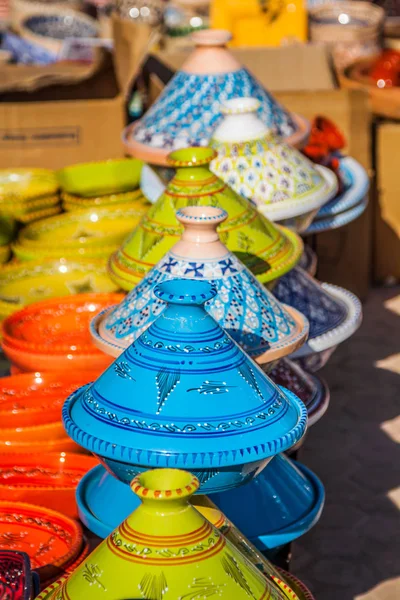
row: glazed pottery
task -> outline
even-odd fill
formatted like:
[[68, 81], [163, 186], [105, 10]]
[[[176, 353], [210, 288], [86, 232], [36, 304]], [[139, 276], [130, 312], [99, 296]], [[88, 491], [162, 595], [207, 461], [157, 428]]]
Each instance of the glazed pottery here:
[[306, 408], [291, 392], [284, 393], [274, 385], [240, 348], [205, 311], [202, 305], [215, 296], [216, 290], [208, 282], [176, 279], [163, 282], [155, 287], [154, 294], [169, 304], [155, 322], [90, 386], [85, 386], [70, 396], [63, 407], [64, 426], [72, 439], [99, 457], [114, 475], [129, 484], [133, 475], [151, 467], [187, 466], [200, 478], [204, 493], [235, 487], [256, 476], [273, 455], [294, 445], [303, 436], [306, 425]]
[[31, 600], [38, 592], [39, 583], [37, 575], [32, 573], [29, 558], [25, 552], [21, 552], [5, 549], [0, 549], [0, 597], [4, 600]]
[[[30, 453], [34, 454], [43, 453], [51, 453], [70, 452], [81, 453], [82, 449], [67, 436], [56, 438], [50, 438], [26, 441], [14, 440], [0, 437], [0, 455], [8, 454], [12, 455], [21, 454], [26, 454]], [[42, 431], [42, 437], [44, 432]]]
[[61, 213], [61, 206], [60, 199], [58, 195], [47, 196], [32, 200], [21, 202], [11, 202], [0, 204], [3, 214], [9, 216], [22, 223], [30, 223], [42, 218], [49, 217]]
[[3, 332], [2, 347], [4, 352], [13, 364], [23, 371], [54, 371], [69, 368], [80, 370], [91, 370], [99, 372], [108, 367], [111, 361], [110, 357], [99, 351], [93, 344], [90, 337], [88, 325], [94, 314], [106, 306], [122, 299], [122, 294], [79, 294], [62, 298], [51, 299], [41, 302], [35, 303], [7, 317], [3, 323]]
[[285, 358], [280, 360], [269, 374], [270, 377], [275, 384], [288, 389], [298, 397], [303, 402], [306, 407], [308, 416], [308, 427], [310, 427], [318, 421], [325, 413], [328, 408], [330, 400], [330, 394], [329, 389], [325, 381], [317, 376], [306, 372], [301, 367], [290, 360]]
[[54, 172], [46, 169], [32, 169], [21, 168], [17, 169], [0, 169], [0, 194], [1, 202], [15, 202], [38, 198], [43, 196], [54, 195], [58, 189], [58, 182]]
[[5, 244], [7, 245], [0, 246], [0, 264], [5, 264], [9, 259], [11, 255], [11, 248], [9, 244]]
[[94, 343], [106, 353], [117, 356], [135, 340], [157, 317], [166, 305], [153, 295], [153, 287], [162, 281], [178, 277], [210, 281], [217, 291], [217, 295], [206, 306], [207, 311], [233, 338], [241, 347], [259, 362], [270, 362], [283, 355], [289, 354], [302, 345], [307, 337], [308, 327], [301, 315], [278, 304], [272, 295], [220, 241], [216, 229], [228, 216], [224, 210], [212, 207], [193, 206], [180, 209], [176, 214], [177, 219], [185, 228], [181, 239], [128, 295], [119, 305], [96, 316], [91, 324], [91, 330]]
[[111, 194], [87, 198], [81, 196], [70, 194], [66, 192], [62, 193], [63, 208], [67, 211], [72, 211], [92, 208], [109, 207], [116, 207], [121, 208], [121, 206], [136, 204], [139, 210], [143, 207], [143, 209], [148, 208], [147, 201], [140, 190], [133, 190], [133, 191]]
[[378, 87], [383, 88], [387, 87], [400, 86], [400, 51], [388, 49], [383, 51], [375, 63], [370, 73], [371, 78], [374, 80]]
[[96, 292], [107, 293], [116, 291], [117, 287], [106, 274], [105, 265], [103, 261], [79, 259], [68, 260], [63, 259], [54, 261], [50, 260], [8, 265], [0, 268], [0, 320], [29, 304], [48, 298], [64, 296], [69, 294], [92, 293]]
[[244, 198], [238, 195], [208, 170], [208, 165], [217, 154], [209, 148], [190, 148], [172, 153], [169, 158], [170, 165], [177, 169], [175, 176], [168, 185], [166, 191], [150, 209], [141, 222], [122, 246], [110, 259], [110, 273], [115, 281], [125, 290], [130, 291], [171, 248], [178, 240], [182, 233], [182, 225], [176, 220], [176, 210], [192, 205], [217, 206], [227, 211], [229, 218], [218, 228], [221, 240], [258, 278], [263, 283], [268, 283], [289, 271], [298, 261], [302, 252], [302, 243], [299, 237], [291, 231], [274, 225], [264, 217]]
[[291, 542], [310, 530], [318, 521], [322, 512], [325, 494], [323, 486], [319, 479], [306, 467], [287, 458], [284, 454], [279, 454], [259, 476], [246, 485], [225, 493], [218, 493], [212, 496], [212, 500], [247, 538], [261, 550], [271, 550]]
[[[139, 475], [132, 483], [132, 489], [140, 499], [142, 503], [90, 556], [60, 587], [58, 597], [97, 599], [101, 588], [104, 598], [133, 598], [137, 595], [174, 600], [212, 594], [236, 600], [252, 597], [261, 599], [284, 600], [284, 593], [266, 579], [254, 565], [250, 562], [214, 527], [190, 504], [189, 499], [199, 489], [199, 481], [188, 472], [170, 469], [159, 469]], [[53, 592], [48, 598], [57, 598], [57, 592]]]
[[54, 422], [61, 417], [61, 408], [66, 397], [80, 386], [92, 381], [97, 377], [98, 373], [94, 372], [65, 372], [61, 371], [50, 373], [29, 373], [0, 378], [0, 422], [2, 427], [27, 427]]
[[58, 510], [64, 514], [73, 518], [77, 517], [77, 509], [75, 499], [76, 487], [83, 476], [98, 463], [94, 457], [68, 452], [60, 453], [42, 453], [35, 455], [30, 454], [10, 455], [0, 456], [0, 496], [2, 500], [17, 502], [28, 502], [46, 507], [54, 510]]
[[115, 5], [115, 12], [121, 17], [125, 19], [130, 19], [137, 23], [147, 24], [151, 26], [156, 26], [161, 24], [163, 20], [164, 4], [162, 0], [116, 0]]
[[197, 47], [141, 120], [128, 127], [123, 134], [124, 145], [127, 152], [150, 163], [163, 165], [167, 164], [167, 156], [171, 150], [194, 146], [206, 146], [221, 118], [221, 105], [227, 100], [240, 96], [256, 97], [260, 102], [259, 115], [265, 125], [278, 135], [285, 138], [288, 143], [298, 145], [305, 141], [309, 132], [309, 124], [304, 119], [288, 113], [234, 57], [225, 47], [231, 36], [230, 32], [213, 29], [192, 33], [192, 37]]
[[304, 251], [299, 261], [298, 266], [309, 274], [314, 277], [316, 275], [317, 269], [318, 258], [315, 252], [307, 245], [304, 246]]
[[17, 229], [17, 225], [15, 219], [4, 215], [0, 214], [0, 243], [1, 247], [2, 247], [10, 243], [14, 239]]
[[[314, 526], [321, 514], [324, 501], [324, 489], [320, 481], [310, 470], [280, 454], [271, 460], [268, 466], [250, 483], [225, 493], [212, 494], [210, 498], [260, 550], [272, 549], [285, 544], [299, 537]], [[85, 526], [100, 537], [106, 537], [139, 503], [130, 493], [129, 486], [115, 479], [101, 464], [83, 477], [78, 485], [76, 498], [80, 517]], [[199, 506], [210, 503], [204, 501], [203, 496], [196, 497], [194, 503]], [[114, 510], [108, 510], [111, 504]], [[239, 519], [237, 513], [243, 513]]]
[[314, 164], [297, 150], [279, 141], [257, 115], [260, 104], [255, 98], [236, 98], [226, 102], [221, 108], [224, 118], [213, 134], [210, 144], [218, 153], [218, 157], [213, 160], [210, 166], [212, 171], [239, 194], [254, 202], [261, 213], [273, 221], [277, 221], [298, 231], [305, 230], [321, 207], [336, 194], [338, 188], [336, 176], [327, 168]]
[[335, 66], [339, 72], [358, 58], [370, 56], [379, 52], [380, 36], [382, 32], [385, 13], [383, 9], [373, 4], [355, 0], [330, 3], [312, 8], [309, 12], [310, 20], [310, 41], [326, 43], [330, 48]]
[[357, 204], [352, 208], [346, 210], [341, 213], [316, 220], [309, 226], [304, 234], [309, 235], [322, 232], [340, 228], [352, 222], [361, 216], [365, 211], [368, 205], [368, 196], [366, 196]]
[[56, 61], [56, 56], [52, 53], [42, 47], [27, 40], [8, 31], [2, 36], [1, 47], [4, 52], [10, 52], [14, 61], [20, 64], [28, 64], [45, 65], [53, 63]]
[[93, 38], [98, 36], [99, 30], [97, 22], [93, 19], [82, 13], [72, 10], [60, 8], [51, 13], [44, 13], [39, 11], [35, 14], [30, 15], [23, 19], [18, 25], [18, 32], [21, 36], [29, 41], [39, 45], [57, 56], [62, 50], [64, 41], [69, 38]]
[[273, 290], [274, 295], [282, 302], [294, 307], [308, 318], [310, 325], [309, 336], [307, 342], [291, 356], [296, 359], [333, 349], [354, 334], [361, 324], [362, 316], [361, 302], [351, 293], [339, 287], [324, 283], [320, 283], [300, 268], [297, 267], [279, 280]]
[[102, 208], [95, 208], [68, 213], [55, 217], [41, 220], [26, 227], [19, 232], [18, 240], [13, 246], [13, 251], [20, 260], [33, 260], [41, 258], [67, 258], [89, 254], [94, 256], [107, 258], [124, 239], [140, 220], [147, 208], [145, 204], [139, 205], [134, 204], [122, 207]]
[[345, 215], [349, 211], [357, 206], [362, 202], [367, 199], [370, 184], [368, 174], [364, 168], [354, 159], [350, 157], [342, 157], [339, 161], [339, 167], [338, 171], [344, 189], [334, 198], [322, 207], [318, 212], [314, 221], [310, 227], [312, 228], [317, 226], [318, 222], [341, 215]]
[[81, 526], [75, 521], [59, 513], [40, 506], [25, 503], [0, 501], [0, 543], [3, 549], [16, 550], [26, 552], [30, 558], [32, 569], [35, 569], [41, 578], [46, 579], [54, 574], [80, 552], [83, 539]]
[[58, 171], [57, 175], [60, 186], [65, 192], [86, 198], [129, 192], [138, 188], [140, 183], [141, 172], [143, 165], [142, 161], [131, 159], [115, 159], [113, 160], [76, 164], [64, 168]]

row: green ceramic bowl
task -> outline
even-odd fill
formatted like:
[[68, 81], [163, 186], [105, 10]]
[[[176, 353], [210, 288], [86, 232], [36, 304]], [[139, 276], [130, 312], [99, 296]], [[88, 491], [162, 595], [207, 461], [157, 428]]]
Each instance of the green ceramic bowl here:
[[95, 162], [72, 165], [58, 171], [57, 175], [61, 188], [68, 193], [85, 197], [93, 197], [129, 191], [138, 188], [140, 183], [140, 179], [143, 162], [136, 159], [116, 159], [100, 162]]

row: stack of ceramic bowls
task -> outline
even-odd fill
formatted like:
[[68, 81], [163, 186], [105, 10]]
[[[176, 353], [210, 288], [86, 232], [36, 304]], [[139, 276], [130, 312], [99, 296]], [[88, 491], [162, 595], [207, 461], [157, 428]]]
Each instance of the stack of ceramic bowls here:
[[[3, 541], [2, 545], [5, 550], [13, 549], [27, 554], [29, 558], [31, 567], [39, 578], [42, 586], [46, 586], [62, 575], [66, 575], [76, 568], [89, 553], [89, 545], [83, 534], [82, 528], [79, 522], [59, 512], [35, 504], [5, 500], [0, 502], [0, 537]], [[23, 598], [14, 594], [21, 577], [21, 567], [15, 569], [15, 558], [10, 560], [6, 564], [2, 564], [3, 552], [0, 551], [0, 570], [1, 578], [0, 589], [2, 593], [2, 598]], [[30, 586], [22, 588], [25, 593], [31, 594]], [[9, 595], [8, 581], [10, 581], [13, 594]], [[25, 595], [25, 598], [31, 598], [31, 595]]]
[[[59, 371], [52, 373], [37, 372], [29, 373], [2, 378], [0, 388], [0, 454], [30, 453], [75, 450], [80, 450], [66, 435], [61, 422], [61, 412], [63, 401], [67, 395], [97, 376], [92, 372], [76, 372], [67, 376], [65, 371]], [[21, 495], [16, 491], [14, 496], [1, 494], [1, 499], [11, 499], [25, 501], [34, 501], [27, 494]], [[1, 471], [0, 476], [4, 483], [10, 476], [10, 468]], [[23, 486], [23, 471], [20, 478], [15, 471], [14, 485], [18, 487], [18, 481]], [[25, 489], [29, 482], [25, 473]], [[40, 483], [40, 476], [36, 479]], [[19, 460], [15, 459], [17, 465]]]
[[6, 318], [2, 325], [2, 346], [4, 352], [15, 368], [23, 372], [40, 371], [57, 371], [71, 368], [77, 371], [84, 371], [91, 370], [99, 372], [108, 366], [110, 362], [110, 358], [98, 350], [93, 344], [90, 337], [88, 325], [94, 314], [113, 303], [122, 299], [121, 294], [81, 294], [32, 304], [24, 309]]
[[59, 186], [57, 178], [54, 172], [46, 169], [21, 169], [6, 169], [0, 170], [0, 213], [11, 217], [23, 223], [28, 223], [35, 220], [56, 214], [61, 212], [61, 207], [58, 192]]
[[129, 204], [123, 207], [115, 207], [93, 208], [64, 214], [54, 217], [40, 220], [29, 225], [20, 231], [17, 241], [12, 245], [12, 250], [19, 261], [26, 261], [51, 259], [73, 259], [80, 258], [97, 259], [106, 261], [124, 240], [142, 217], [145, 211], [145, 205]]
[[118, 205], [137, 205], [139, 210], [142, 204], [147, 205], [140, 189], [140, 182], [143, 165], [141, 161], [133, 159], [118, 159], [101, 162], [78, 164], [70, 166], [58, 171], [58, 177], [62, 191], [63, 206], [65, 210], [70, 211], [85, 209], [108, 207], [114, 207]]
[[88, 293], [111, 293], [117, 291], [118, 287], [112, 282], [107, 273], [104, 261], [81, 258], [74, 259], [46, 260], [24, 262], [20, 264], [10, 264], [0, 268], [0, 321], [27, 305], [49, 298]]

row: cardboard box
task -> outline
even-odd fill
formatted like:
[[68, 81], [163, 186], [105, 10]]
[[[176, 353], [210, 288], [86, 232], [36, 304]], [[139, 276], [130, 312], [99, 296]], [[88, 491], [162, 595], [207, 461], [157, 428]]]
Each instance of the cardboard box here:
[[376, 125], [375, 140], [378, 198], [376, 209], [374, 235], [374, 280], [378, 283], [392, 283], [400, 281], [400, 184], [398, 176], [398, 149], [400, 145], [400, 123], [392, 121], [378, 121]]
[[[369, 111], [367, 94], [358, 90], [342, 90], [338, 89], [328, 52], [324, 46], [312, 44], [277, 48], [237, 49], [232, 50], [233, 54], [289, 109], [310, 119], [318, 115], [325, 115], [332, 119], [343, 132], [347, 141], [346, 152], [360, 162], [372, 175], [371, 164], [371, 116]], [[307, 240], [317, 253], [319, 259], [318, 276], [321, 280], [343, 286], [357, 294], [361, 299], [365, 299], [368, 291], [371, 277], [371, 237], [373, 208], [371, 203], [366, 212], [355, 222], [337, 230], [319, 234]], [[152, 77], [151, 99], [154, 100], [166, 81], [165, 66], [172, 70], [179, 68], [187, 56], [185, 52], [167, 53], [159, 53], [156, 58], [164, 65], [164, 70], [160, 69]]]
[[[0, 168], [15, 167], [44, 167], [56, 169], [74, 163], [101, 160], [123, 156], [121, 133], [126, 121], [125, 105], [127, 90], [124, 78], [119, 78], [119, 68], [115, 67], [111, 56], [103, 52], [94, 65], [66, 64], [56, 64], [43, 67], [14, 65], [3, 67], [0, 72]], [[130, 35], [134, 41], [130, 45], [130, 53], [123, 58], [129, 65], [131, 79], [136, 75], [153, 37], [153, 32], [147, 27], [139, 27], [130, 21], [122, 23], [116, 18], [114, 24], [118, 37], [118, 57], [124, 50], [124, 40]]]

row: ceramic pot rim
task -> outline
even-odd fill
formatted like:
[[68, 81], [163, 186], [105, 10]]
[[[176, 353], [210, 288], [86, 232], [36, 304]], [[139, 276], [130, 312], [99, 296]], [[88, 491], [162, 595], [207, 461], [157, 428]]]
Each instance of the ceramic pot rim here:
[[[209, 467], [230, 467], [255, 462], [261, 462], [265, 459], [287, 450], [299, 441], [304, 434], [307, 424], [307, 411], [304, 405], [291, 391], [283, 389], [284, 393], [297, 411], [297, 422], [288, 432], [271, 441], [249, 445], [249, 440], [255, 435], [251, 431], [243, 434], [240, 439], [242, 447], [222, 453], [214, 453], [209, 458]], [[72, 419], [71, 412], [73, 406], [90, 386], [86, 385], [70, 395], [65, 402], [62, 411], [62, 419], [65, 430], [71, 439], [97, 456], [100, 456], [125, 463], [127, 456], [139, 455], [143, 454], [143, 448], [107, 443], [91, 433], [83, 431]], [[146, 458], [144, 466], [149, 468], [158, 467], [184, 468], [188, 470], [206, 468], [200, 451], [194, 457], [192, 452], [183, 451], [166, 453], [160, 450], [146, 449]], [[129, 461], [134, 462], [134, 457]], [[132, 436], [137, 437], [138, 433]]]
[[289, 525], [289, 526], [267, 534], [261, 534], [256, 537], [250, 538], [251, 542], [256, 545], [258, 549], [265, 550], [271, 550], [277, 547], [285, 545], [304, 535], [308, 531], [317, 523], [323, 510], [325, 499], [325, 492], [323, 484], [317, 476], [309, 469], [304, 465], [296, 461], [292, 461], [295, 465], [308, 480], [314, 490], [314, 502], [307, 514], [302, 516], [298, 521]]
[[290, 199], [275, 203], [265, 204], [257, 204], [257, 209], [265, 216], [273, 221], [279, 221], [296, 217], [319, 209], [333, 198], [334, 198], [338, 190], [338, 181], [335, 173], [326, 167], [319, 165], [314, 165], [314, 167], [324, 179], [325, 184], [322, 190], [313, 191], [303, 198], [294, 200]]
[[87, 503], [86, 495], [88, 486], [92, 481], [97, 479], [97, 473], [103, 474], [104, 469], [103, 465], [99, 464], [85, 474], [80, 481], [76, 489], [76, 502], [78, 510], [78, 514], [81, 521], [90, 531], [99, 537], [105, 539], [111, 533], [111, 529], [93, 514]]
[[66, 580], [68, 576], [65, 576], [50, 584], [39, 594], [35, 600], [48, 600], [49, 598], [49, 594], [54, 591], [58, 589]]
[[[134, 157], [154, 165], [163, 166], [171, 166], [167, 159], [168, 155], [171, 153], [170, 149], [157, 148], [138, 142], [133, 138], [135, 130], [139, 123], [139, 120], [124, 128], [122, 134], [122, 142], [126, 153]], [[296, 148], [301, 148], [307, 144], [311, 129], [311, 125], [307, 119], [291, 112], [291, 116], [296, 125], [296, 131], [283, 140]]]
[[[299, 591], [303, 594], [299, 598], [299, 600], [315, 600], [314, 596], [302, 581], [298, 579], [295, 575], [280, 568], [281, 567], [276, 567], [277, 571], [282, 575], [289, 585], [294, 584], [299, 588]], [[297, 594], [298, 596], [298, 592], [294, 592]]]
[[258, 99], [251, 97], [242, 97], [240, 98], [233, 98], [224, 102], [221, 108], [221, 113], [225, 115], [238, 115], [251, 113], [255, 113], [261, 107], [261, 103]]
[[40, 168], [26, 168], [23, 167], [19, 168], [0, 169], [0, 179], [8, 174], [13, 174], [29, 176], [31, 178], [36, 176], [40, 177], [40, 181], [47, 181], [48, 187], [44, 194], [42, 190], [40, 194], [32, 194], [29, 190], [29, 183], [22, 191], [18, 192], [17, 188], [19, 183], [15, 183], [15, 191], [10, 195], [1, 190], [2, 185], [0, 182], [0, 191], [2, 199], [2, 202], [9, 200], [11, 201], [20, 195], [20, 201], [37, 199], [44, 196], [56, 194], [59, 188], [59, 185], [54, 171], [50, 169]]
[[347, 309], [347, 315], [344, 321], [338, 326], [331, 330], [313, 338], [309, 338], [307, 342], [300, 349], [294, 353], [293, 358], [297, 359], [305, 357], [316, 352], [322, 352], [334, 347], [343, 342], [356, 332], [360, 326], [362, 321], [362, 305], [358, 298], [353, 294], [345, 289], [331, 284], [321, 283], [322, 288], [326, 292], [345, 304]]
[[367, 207], [369, 202], [368, 195], [355, 206], [353, 208], [336, 215], [314, 221], [303, 234], [306, 235], [314, 234], [332, 230], [345, 226], [355, 220], [363, 214]]
[[100, 29], [96, 20], [91, 17], [73, 9], [57, 7], [53, 12], [42, 12], [32, 13], [23, 17], [19, 26], [22, 32], [24, 31], [28, 32], [41, 40], [50, 40], [55, 39], [50, 36], [41, 34], [31, 29], [29, 22], [34, 18], [40, 17], [46, 20], [56, 17], [59, 20], [64, 17], [71, 17], [77, 21], [83, 23], [92, 29], [96, 37], [99, 33]]

